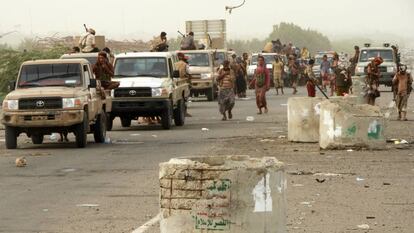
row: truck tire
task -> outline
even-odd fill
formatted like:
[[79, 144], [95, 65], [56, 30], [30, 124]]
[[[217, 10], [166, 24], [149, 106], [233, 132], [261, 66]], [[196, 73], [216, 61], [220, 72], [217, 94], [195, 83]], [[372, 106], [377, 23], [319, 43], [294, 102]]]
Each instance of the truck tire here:
[[214, 99], [214, 87], [211, 88], [206, 91], [206, 96], [208, 101], [213, 101]]
[[113, 127], [113, 121], [114, 119], [109, 112], [108, 114], [107, 112], [106, 117], [106, 129], [107, 131], [111, 131]]
[[9, 149], [16, 149], [17, 147], [17, 132], [15, 128], [14, 127], [6, 126], [5, 128], [6, 148]]
[[76, 146], [79, 148], [83, 148], [86, 146], [87, 142], [87, 131], [89, 127], [89, 123], [88, 118], [86, 110], [84, 113], [83, 122], [77, 125], [75, 128]]
[[180, 99], [182, 100], [178, 100], [177, 107], [178, 108], [174, 109], [174, 122], [176, 126], [183, 126], [185, 122], [185, 117], [186, 107], [184, 101], [184, 100]]
[[44, 139], [44, 135], [40, 134], [33, 134], [32, 136], [31, 134], [31, 139], [33, 144], [42, 144]]
[[106, 127], [107, 123], [106, 118], [106, 113], [102, 113], [100, 114], [99, 114], [93, 128], [94, 130], [94, 139], [96, 143], [103, 143], [105, 142], [106, 134]]
[[161, 115], [161, 122], [163, 129], [165, 129], [167, 130], [171, 128], [172, 124], [172, 120], [173, 116], [171, 104], [168, 104], [166, 108], [167, 109], [164, 109]]
[[130, 127], [131, 125], [131, 119], [128, 117], [121, 117], [121, 123], [122, 127]]

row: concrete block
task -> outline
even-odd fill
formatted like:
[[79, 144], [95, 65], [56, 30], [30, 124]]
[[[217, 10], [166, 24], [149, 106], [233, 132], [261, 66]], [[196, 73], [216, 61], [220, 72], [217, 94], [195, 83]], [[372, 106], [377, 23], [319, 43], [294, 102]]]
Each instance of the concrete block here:
[[288, 99], [288, 140], [295, 142], [318, 142], [319, 138], [319, 121], [320, 103], [326, 98], [312, 97], [294, 97]]
[[273, 157], [257, 158], [251, 158], [247, 156], [215, 156], [213, 157], [201, 157], [177, 159], [173, 159], [168, 162], [160, 164], [160, 182], [161, 190], [160, 201], [162, 217], [160, 224], [161, 233], [201, 233], [218, 231], [224, 233], [286, 233], [286, 206], [285, 193], [287, 185], [283, 164]]
[[378, 106], [364, 105], [359, 105], [351, 104], [345, 101], [334, 102], [330, 101], [325, 101], [321, 103], [320, 116], [320, 147], [323, 149], [361, 148], [378, 149], [384, 149], [386, 145], [386, 141], [384, 137], [385, 119]]

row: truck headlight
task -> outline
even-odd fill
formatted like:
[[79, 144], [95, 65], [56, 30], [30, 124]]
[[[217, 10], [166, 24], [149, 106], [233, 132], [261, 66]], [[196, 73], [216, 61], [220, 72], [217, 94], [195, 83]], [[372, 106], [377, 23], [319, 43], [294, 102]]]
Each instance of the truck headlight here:
[[165, 88], [152, 88], [152, 96], [157, 96], [155, 97], [159, 96], [168, 95], [168, 90]]
[[62, 101], [62, 108], [71, 108], [80, 107], [82, 106], [82, 102], [80, 98], [63, 98]]
[[395, 68], [397, 67], [390, 66], [388, 67], [387, 68], [387, 73], [395, 73], [397, 69]]
[[211, 79], [212, 75], [211, 73], [202, 73], [201, 75], [201, 79]]
[[364, 73], [365, 71], [365, 67], [360, 66], [355, 68], [357, 69], [355, 70], [356, 72], [354, 73]]
[[7, 100], [3, 101], [3, 109], [14, 110], [18, 110], [18, 100]]

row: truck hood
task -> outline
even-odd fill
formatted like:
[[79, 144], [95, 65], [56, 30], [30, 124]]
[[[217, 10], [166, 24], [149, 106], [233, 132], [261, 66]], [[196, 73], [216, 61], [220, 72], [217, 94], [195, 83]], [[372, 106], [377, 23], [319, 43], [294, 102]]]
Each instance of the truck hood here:
[[[397, 65], [393, 62], [384, 62], [379, 66], [382, 67], [393, 67]], [[362, 66], [364, 67], [369, 66], [367, 65], [371, 62], [360, 62], [356, 65], [358, 66]]]
[[168, 78], [163, 78], [143, 77], [130, 77], [132, 78], [127, 78], [113, 79], [113, 81], [121, 82], [119, 87], [149, 87], [153, 88], [166, 87], [170, 86], [172, 83], [172, 79]]
[[71, 98], [79, 96], [78, 94], [83, 90], [83, 87], [75, 87], [77, 88], [69, 87], [57, 87], [53, 86], [55, 87], [46, 87], [24, 88], [20, 88], [15, 90], [11, 92], [7, 95], [6, 99], [13, 99], [43, 97], [56, 97]]
[[212, 68], [210, 67], [202, 67], [190, 66], [189, 69], [189, 73], [191, 74], [195, 74], [210, 73], [212, 72]]

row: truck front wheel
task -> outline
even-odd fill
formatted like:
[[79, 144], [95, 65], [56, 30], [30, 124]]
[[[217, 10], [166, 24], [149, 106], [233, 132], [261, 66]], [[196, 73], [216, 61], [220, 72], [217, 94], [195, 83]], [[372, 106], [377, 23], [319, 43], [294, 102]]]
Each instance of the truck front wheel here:
[[106, 129], [107, 131], [111, 131], [113, 127], [113, 122], [114, 118], [112, 117], [110, 113], [107, 113], [106, 118]]
[[131, 125], [131, 119], [128, 117], [121, 117], [121, 123], [122, 127], [130, 127]]
[[185, 114], [186, 110], [184, 100], [182, 99], [180, 101], [179, 99], [177, 105], [178, 105], [176, 109], [174, 109], [174, 121], [176, 126], [183, 126], [185, 122]]
[[83, 122], [77, 125], [75, 129], [76, 142], [76, 146], [79, 148], [83, 148], [86, 146], [87, 142], [87, 131], [89, 127], [88, 117], [86, 112], [84, 112]]
[[5, 130], [6, 144], [6, 148], [9, 149], [16, 149], [17, 147], [17, 132], [15, 128], [14, 127], [6, 126]]
[[105, 142], [106, 132], [106, 124], [107, 126], [106, 117], [106, 113], [102, 113], [100, 114], [99, 114], [93, 128], [94, 130], [94, 138], [96, 143], [103, 143]]
[[206, 91], [207, 100], [209, 101], [213, 101], [214, 99], [214, 87], [211, 88]]
[[166, 129], [170, 129], [172, 124], [172, 109], [171, 104], [168, 104], [166, 108], [162, 113], [161, 118], [161, 123], [163, 128]]
[[33, 134], [32, 136], [31, 134], [32, 143], [35, 144], [42, 144], [44, 139], [44, 135], [40, 134]]

